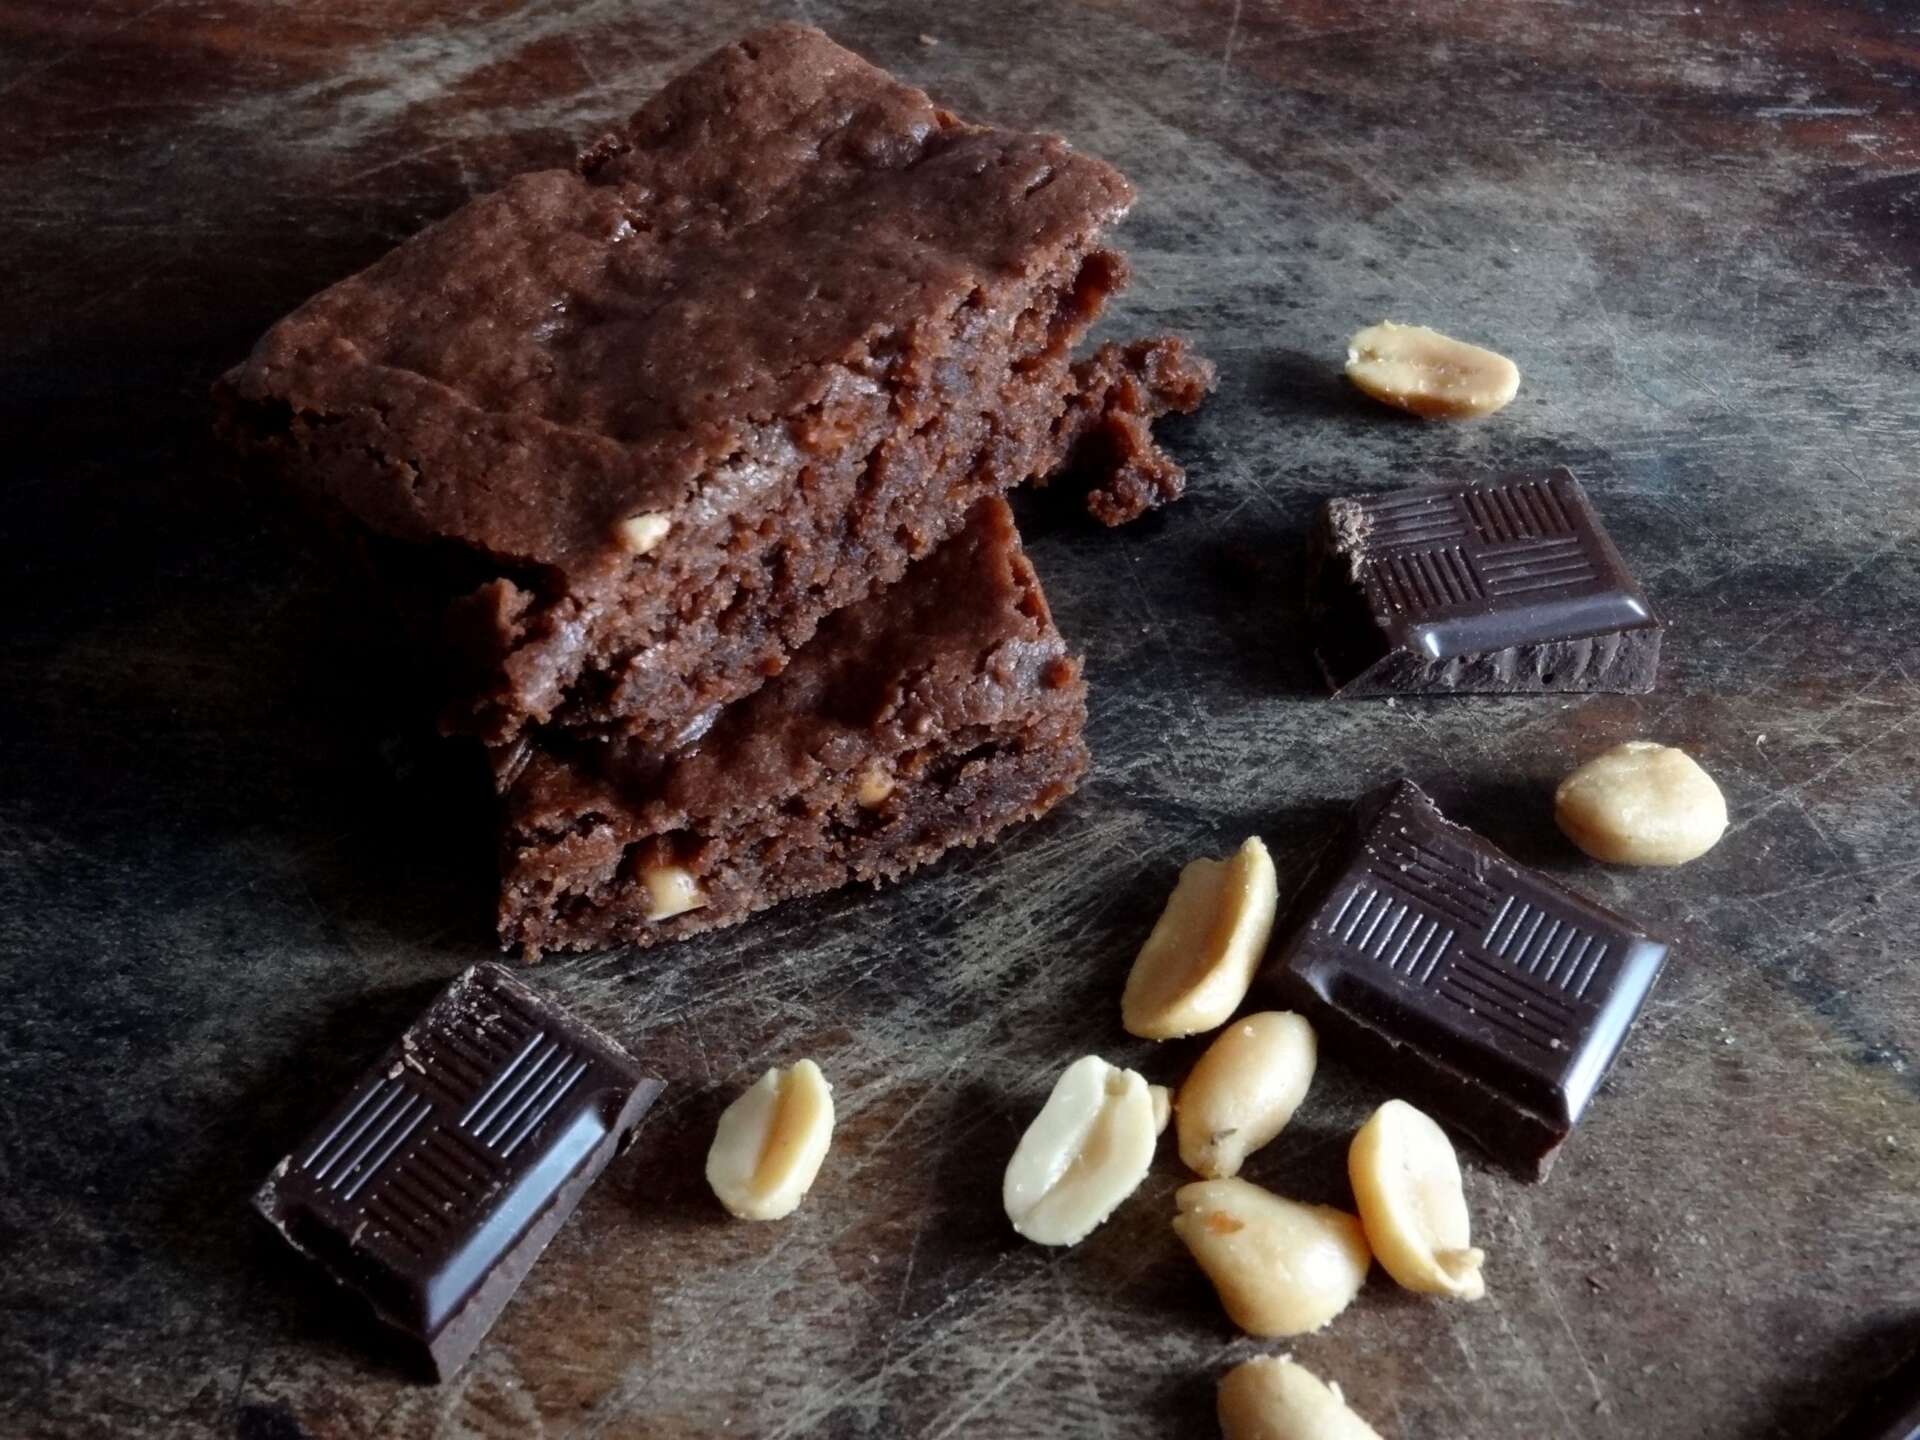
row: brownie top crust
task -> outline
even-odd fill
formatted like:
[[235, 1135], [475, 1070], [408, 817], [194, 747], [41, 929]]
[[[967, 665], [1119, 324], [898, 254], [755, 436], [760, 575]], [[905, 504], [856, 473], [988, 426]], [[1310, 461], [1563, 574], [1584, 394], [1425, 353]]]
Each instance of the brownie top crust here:
[[1053, 621], [1037, 577], [1022, 550], [1008, 504], [996, 497], [976, 504], [963, 530], [912, 569], [897, 586], [832, 616], [777, 680], [726, 709], [698, 744], [665, 758], [641, 746], [546, 735], [520, 749], [518, 773], [505, 788], [509, 830], [524, 835], [577, 831], [583, 815], [624, 815], [657, 832], [755, 809], [770, 797], [793, 793], [827, 773], [852, 770], [874, 755], [892, 755], [935, 737], [965, 734], [1058, 700], [1077, 711], [1085, 685]]
[[557, 570], [571, 589], [617, 579], [633, 561], [616, 528], [638, 514], [702, 528], [803, 467], [807, 454], [870, 441], [875, 426], [921, 423], [901, 410], [919, 392], [902, 367], [936, 367], [968, 307], [989, 305], [1006, 286], [1051, 270], [1125, 212], [1133, 193], [1121, 174], [1056, 138], [964, 122], [807, 26], [780, 24], [747, 35], [677, 79], [570, 169], [527, 173], [471, 203], [280, 321], [222, 384], [244, 427], [346, 426], [370, 463], [324, 469], [326, 496], [376, 532], [411, 540], [453, 539], [502, 563]]

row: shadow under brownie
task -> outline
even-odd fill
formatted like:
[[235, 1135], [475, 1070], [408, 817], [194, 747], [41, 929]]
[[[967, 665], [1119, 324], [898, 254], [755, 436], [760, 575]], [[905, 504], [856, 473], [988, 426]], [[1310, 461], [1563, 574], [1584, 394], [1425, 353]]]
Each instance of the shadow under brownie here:
[[502, 941], [536, 960], [542, 951], [653, 943], [732, 923], [779, 901], [861, 880], [891, 879], [959, 845], [981, 844], [1013, 822], [1042, 814], [1073, 789], [1086, 768], [1084, 681], [1054, 624], [1005, 502], [996, 497], [975, 506], [964, 529], [889, 590], [831, 616], [780, 677], [725, 711], [696, 747], [664, 758], [636, 744], [543, 736], [501, 753], [506, 811], [499, 924]]
[[[1076, 366], [1070, 352], [1125, 277], [1125, 261], [1098, 241], [1133, 200], [1124, 177], [1058, 138], [966, 123], [808, 27], [779, 24], [744, 37], [674, 81], [571, 169], [529, 173], [478, 199], [283, 319], [218, 386], [226, 433], [243, 450], [274, 462], [292, 488], [374, 535], [420, 551], [422, 570], [463, 577], [436, 595], [455, 662], [446, 726], [504, 744], [533, 724], [629, 738], [661, 750], [691, 741], [722, 707], [762, 685], [831, 613], [890, 583], [958, 528], [971, 503], [1079, 460], [1105, 472], [1088, 506], [1111, 524], [1180, 492], [1180, 470], [1153, 447], [1147, 420], [1200, 403], [1213, 372], [1175, 340], [1106, 347]], [[442, 565], [450, 548], [473, 563]]]

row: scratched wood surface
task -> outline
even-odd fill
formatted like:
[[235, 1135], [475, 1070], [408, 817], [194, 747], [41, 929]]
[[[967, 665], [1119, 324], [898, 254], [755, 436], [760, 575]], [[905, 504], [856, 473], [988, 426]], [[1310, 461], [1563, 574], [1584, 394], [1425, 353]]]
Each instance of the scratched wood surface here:
[[[5, 0], [0, 5], [0, 356], [7, 449], [0, 691], [0, 1433], [19, 1437], [1204, 1436], [1217, 1374], [1262, 1347], [1236, 1337], [1166, 1226], [1181, 1172], [1169, 1153], [1114, 1220], [1070, 1253], [1019, 1243], [998, 1209], [1000, 1167], [1060, 1066], [1089, 1049], [1177, 1080], [1193, 1051], [1130, 1041], [1117, 1026], [1117, 983], [1181, 861], [1261, 831], [1296, 882], [1340, 803], [1400, 771], [1519, 855], [1675, 936], [1676, 956], [1612, 1079], [1546, 1186], [1469, 1173], [1491, 1292], [1479, 1306], [1429, 1304], [1376, 1279], [1332, 1328], [1290, 1346], [1393, 1437], [1807, 1437], [1920, 1333], [1920, 1022], [1915, 607], [1920, 604], [1920, 32], [1911, 6], [1813, 0], [1207, 4], [675, 4], [662, 0]], [[1221, 363], [1220, 394], [1171, 436], [1195, 483], [1176, 511], [1117, 535], [1031, 511], [1031, 550], [1092, 676], [1093, 775], [1053, 818], [892, 890], [828, 897], [668, 951], [558, 963], [534, 978], [646, 1055], [670, 1091], [457, 1381], [423, 1388], [384, 1364], [358, 1321], [245, 1211], [251, 1185], [448, 974], [488, 953], [486, 816], [460, 764], [379, 706], [384, 673], [355, 600], [207, 477], [204, 387], [276, 314], [517, 168], [560, 162], [674, 69], [753, 21], [800, 13], [964, 111], [1061, 131], [1127, 170], [1143, 197], [1124, 234], [1139, 273], [1111, 328], [1185, 330]], [[1314, 695], [1299, 637], [1302, 526], [1321, 496], [1451, 472], [1558, 462], [1582, 474], [1672, 626], [1660, 691], [1649, 697], [1332, 706]], [[1677, 874], [1610, 871], [1580, 861], [1547, 823], [1552, 781], [1596, 747], [1637, 735], [1685, 745], [1722, 781], [1736, 818], [1720, 848]], [[765, 1064], [811, 1054], [836, 1082], [841, 1130], [816, 1192], [785, 1225], [728, 1224], [698, 1177], [716, 1111]], [[1345, 335], [1385, 314], [1496, 344], [1528, 377], [1509, 412], [1468, 429], [1406, 424], [1351, 397], [1336, 374]], [[1308, 1108], [1247, 1173], [1287, 1194], [1342, 1201], [1345, 1135], [1385, 1091], [1329, 1054]]]

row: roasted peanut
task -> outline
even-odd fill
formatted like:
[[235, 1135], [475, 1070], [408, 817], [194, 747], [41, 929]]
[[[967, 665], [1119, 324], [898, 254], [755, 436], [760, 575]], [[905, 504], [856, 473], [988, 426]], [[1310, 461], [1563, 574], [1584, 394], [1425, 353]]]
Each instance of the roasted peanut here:
[[671, 531], [671, 519], [663, 512], [644, 512], [621, 520], [615, 528], [616, 539], [622, 549], [636, 555], [646, 555], [656, 549]]
[[1224, 1376], [1218, 1388], [1217, 1414], [1224, 1440], [1381, 1440], [1381, 1436], [1347, 1405], [1338, 1385], [1328, 1385], [1289, 1357], [1256, 1357], [1237, 1366]]
[[1236, 1176], [1247, 1155], [1271, 1141], [1286, 1126], [1307, 1093], [1315, 1071], [1317, 1052], [1315, 1033], [1305, 1018], [1290, 1012], [1263, 1012], [1239, 1018], [1222, 1031], [1195, 1065], [1176, 1097], [1180, 1157], [1187, 1166], [1207, 1179]]
[[1486, 1293], [1481, 1270], [1485, 1252], [1470, 1246], [1470, 1223], [1457, 1156], [1445, 1133], [1425, 1113], [1401, 1100], [1384, 1103], [1356, 1134], [1349, 1148], [1349, 1176], [1369, 1245], [1383, 1267], [1403, 1288], [1476, 1301]]
[[1157, 1140], [1153, 1102], [1146, 1082], [1137, 1073], [1112, 1066], [1096, 1055], [1077, 1060], [1059, 1077], [1044, 1107], [1025, 1131], [1005, 1172], [1002, 1201], [1016, 1232], [1045, 1245], [1074, 1245], [1105, 1220], [1145, 1177]]
[[1683, 750], [1637, 740], [1616, 746], [1575, 769], [1560, 783], [1555, 796], [1555, 819], [1562, 831], [1583, 851], [1597, 860], [1627, 865], [1676, 866], [1698, 857], [1718, 843], [1729, 821], [1724, 797], [1713, 779]]
[[1377, 400], [1426, 418], [1460, 419], [1487, 415], [1499, 410], [1514, 398], [1521, 377], [1513, 361], [1495, 352], [1456, 340], [1423, 326], [1408, 326], [1385, 321], [1357, 332], [1349, 342], [1345, 373], [1360, 390]]
[[1159, 1085], [1149, 1085], [1148, 1089], [1151, 1103], [1156, 1136], [1164, 1132], [1170, 1120], [1172, 1112], [1170, 1092], [1167, 1087]]
[[1371, 1258], [1360, 1220], [1338, 1209], [1286, 1200], [1238, 1178], [1191, 1183], [1175, 1193], [1179, 1211], [1172, 1226], [1211, 1280], [1229, 1317], [1247, 1333], [1265, 1337], [1298, 1335], [1322, 1328], [1347, 1306], [1364, 1282]]
[[708, 897], [691, 872], [678, 865], [662, 865], [646, 870], [642, 880], [649, 894], [648, 920], [661, 920], [704, 907], [708, 902]]
[[757, 1083], [733, 1101], [721, 1115], [706, 1163], [707, 1181], [724, 1206], [736, 1217], [752, 1220], [778, 1220], [795, 1210], [816, 1178], [831, 1141], [835, 1116], [830, 1085], [810, 1058], [784, 1071], [770, 1068]]
[[895, 781], [883, 766], [876, 762], [864, 768], [858, 779], [855, 798], [858, 805], [866, 809], [873, 809], [883, 804], [893, 793], [896, 787]]
[[1151, 1039], [1176, 1038], [1209, 1030], [1225, 1022], [1243, 1000], [1270, 937], [1277, 904], [1277, 884], [1272, 859], [1258, 836], [1249, 838], [1232, 857], [1224, 860], [1202, 859], [1189, 862], [1130, 971], [1122, 999], [1123, 1026], [1130, 1034]]

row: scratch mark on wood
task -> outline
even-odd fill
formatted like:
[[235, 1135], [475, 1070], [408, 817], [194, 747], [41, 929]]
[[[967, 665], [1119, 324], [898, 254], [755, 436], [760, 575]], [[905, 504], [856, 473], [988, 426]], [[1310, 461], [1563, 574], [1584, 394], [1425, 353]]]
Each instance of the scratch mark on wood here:
[[1229, 27], [1219, 67], [1220, 78], [1223, 82], [1230, 72], [1233, 53], [1241, 22], [1243, 0], [1234, 0]]

